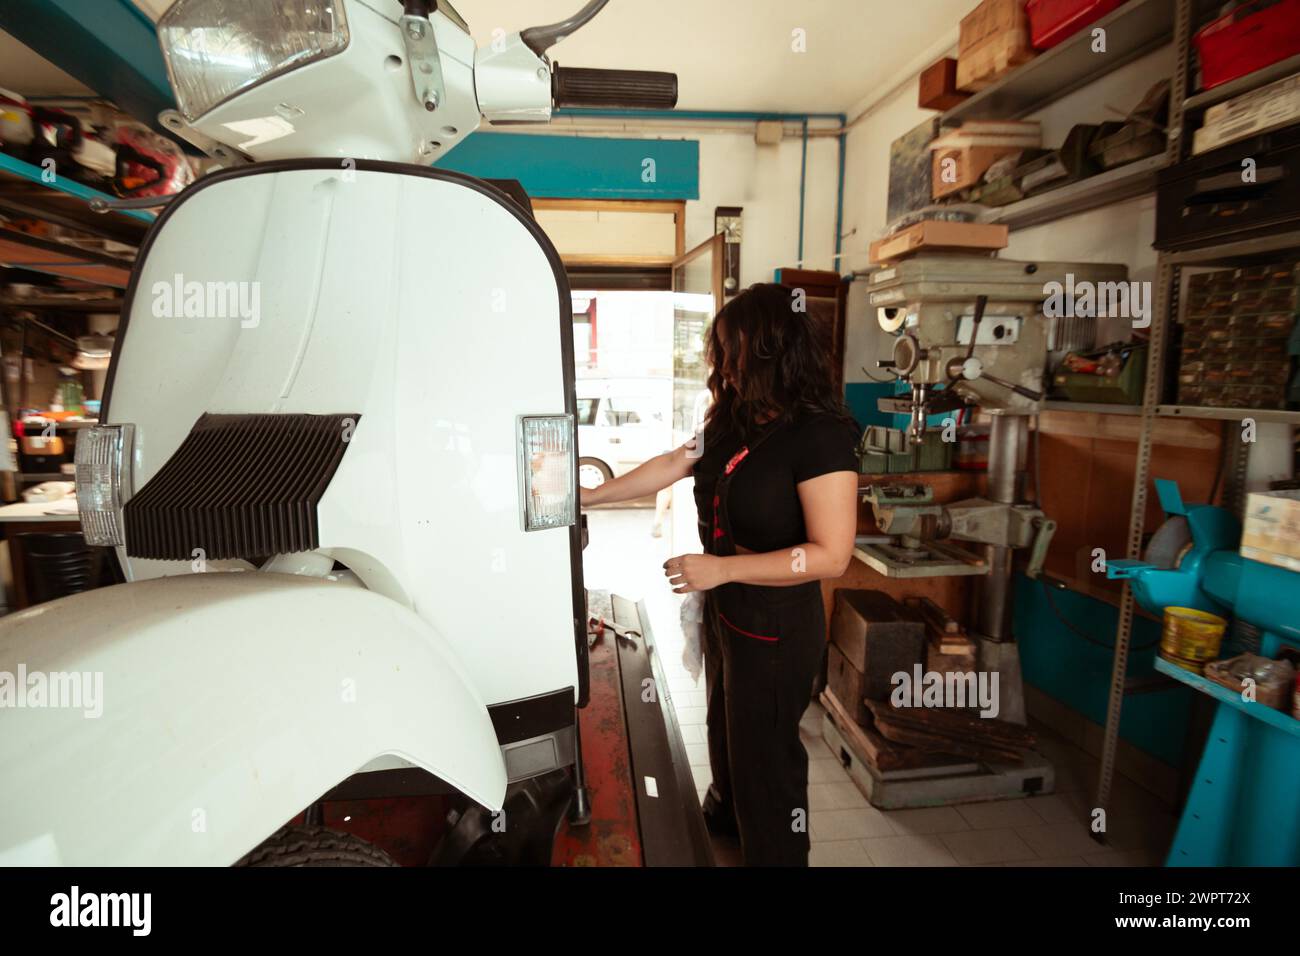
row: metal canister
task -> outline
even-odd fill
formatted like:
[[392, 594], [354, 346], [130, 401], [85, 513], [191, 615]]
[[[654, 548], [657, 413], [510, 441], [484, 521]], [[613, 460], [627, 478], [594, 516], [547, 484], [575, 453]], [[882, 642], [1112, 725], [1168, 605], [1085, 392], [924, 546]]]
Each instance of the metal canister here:
[[1169, 606], [1165, 609], [1159, 653], [1161, 657], [1193, 673], [1201, 673], [1206, 662], [1217, 659], [1227, 625], [1226, 620], [1214, 614], [1190, 608]]

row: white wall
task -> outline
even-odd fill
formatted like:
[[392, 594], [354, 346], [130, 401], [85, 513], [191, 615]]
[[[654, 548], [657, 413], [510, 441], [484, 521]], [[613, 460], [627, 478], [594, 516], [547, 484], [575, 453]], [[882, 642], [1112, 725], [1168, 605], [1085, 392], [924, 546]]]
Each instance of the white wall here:
[[[688, 203], [686, 242], [688, 249], [712, 236], [714, 209], [718, 206], [736, 205], [744, 208], [741, 259], [741, 285], [771, 281], [774, 268], [798, 266], [799, 196], [802, 147], [800, 138], [786, 139], [778, 146], [756, 146], [751, 128], [739, 132], [700, 135], [700, 201]], [[809, 138], [805, 199], [804, 268], [835, 269], [833, 262], [837, 174], [837, 142], [832, 138]]]
[[[752, 124], [717, 125], [699, 129], [661, 124], [620, 123], [617, 129], [598, 132], [560, 119], [549, 126], [555, 133], [694, 140], [699, 142], [700, 199], [687, 202], [686, 246], [688, 250], [714, 235], [714, 209], [719, 206], [743, 206], [743, 235], [741, 257], [741, 285], [771, 281], [774, 268], [798, 266], [798, 239], [802, 142], [794, 135], [773, 146], [757, 146]], [[839, 148], [834, 137], [809, 138], [808, 149], [804, 249], [804, 268], [834, 269], [835, 222]], [[786, 123], [787, 131], [798, 130], [798, 124]], [[834, 128], [833, 122], [818, 125]]]

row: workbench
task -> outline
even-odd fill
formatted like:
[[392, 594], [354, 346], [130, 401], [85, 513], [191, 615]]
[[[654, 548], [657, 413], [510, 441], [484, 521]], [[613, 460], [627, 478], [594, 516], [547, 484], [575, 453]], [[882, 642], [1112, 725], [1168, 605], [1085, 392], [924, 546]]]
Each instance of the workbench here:
[[21, 502], [0, 507], [0, 540], [8, 540], [13, 592], [12, 610], [21, 610], [31, 605], [31, 597], [28, 591], [26, 577], [26, 558], [22, 538], [25, 533], [80, 533], [81, 527], [77, 514], [47, 514], [51, 507], [61, 502]]

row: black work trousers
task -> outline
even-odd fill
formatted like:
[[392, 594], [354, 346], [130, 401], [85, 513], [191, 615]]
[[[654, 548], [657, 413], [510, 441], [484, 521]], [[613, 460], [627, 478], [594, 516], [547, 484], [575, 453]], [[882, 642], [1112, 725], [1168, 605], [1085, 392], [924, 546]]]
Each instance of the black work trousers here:
[[819, 585], [812, 583], [790, 587], [767, 587], [739, 584], [724, 585], [707, 594], [704, 637], [708, 743], [713, 780], [703, 808], [717, 822], [738, 827], [744, 865], [807, 866], [809, 849], [808, 758], [798, 732], [824, 652], [825, 620]]

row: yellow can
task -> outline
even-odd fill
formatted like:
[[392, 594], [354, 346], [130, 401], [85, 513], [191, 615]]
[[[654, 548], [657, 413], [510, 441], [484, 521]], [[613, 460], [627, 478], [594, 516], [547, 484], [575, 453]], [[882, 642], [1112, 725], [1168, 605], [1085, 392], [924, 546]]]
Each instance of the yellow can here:
[[1189, 671], [1200, 673], [1205, 663], [1217, 659], [1227, 625], [1226, 620], [1214, 614], [1190, 608], [1169, 606], [1164, 611], [1162, 637], [1159, 650], [1160, 656]]

